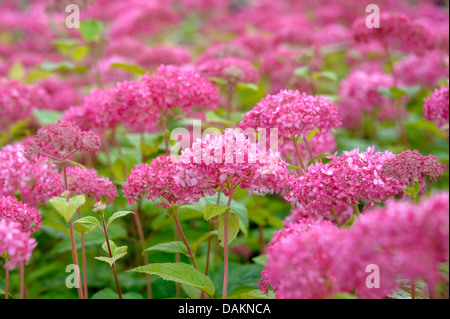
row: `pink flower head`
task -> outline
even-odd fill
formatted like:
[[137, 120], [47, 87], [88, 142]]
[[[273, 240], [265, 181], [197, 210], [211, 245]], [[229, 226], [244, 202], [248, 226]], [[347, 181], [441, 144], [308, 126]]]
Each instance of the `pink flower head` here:
[[394, 107], [393, 101], [387, 97], [382, 95], [378, 90], [381, 88], [389, 88], [394, 86], [394, 80], [392, 76], [378, 71], [366, 71], [356, 70], [340, 83], [339, 92], [341, 100], [338, 104], [338, 112], [346, 127], [359, 128], [364, 114], [369, 115], [377, 113], [377, 110], [383, 111], [382, 114], [391, 114], [391, 118], [396, 118], [397, 113]]
[[30, 141], [26, 147], [25, 152], [25, 157], [29, 159], [33, 159], [40, 155], [51, 154], [51, 155], [65, 153], [66, 155], [76, 151], [87, 152], [93, 154], [98, 152], [100, 145], [100, 141], [99, 137], [90, 131], [84, 132], [76, 125], [74, 123], [65, 121], [59, 121], [42, 127], [37, 133], [33, 140]]
[[257, 143], [252, 143], [247, 135], [240, 132], [236, 132], [232, 129], [226, 129], [223, 135], [216, 132], [212, 135], [208, 135], [202, 139], [193, 143], [192, 148], [184, 150], [181, 155], [178, 170], [177, 179], [182, 186], [196, 187], [213, 189], [218, 188], [227, 195], [237, 187], [245, 188], [250, 195], [253, 191], [261, 193], [269, 192], [278, 193], [284, 190], [289, 174], [287, 168], [288, 164], [281, 159], [278, 153], [274, 153], [272, 150], [266, 151], [265, 146]]
[[406, 185], [412, 186], [416, 182], [420, 182], [422, 186], [426, 185], [425, 178], [428, 177], [432, 183], [442, 176], [444, 172], [445, 165], [439, 162], [435, 156], [423, 156], [416, 150], [415, 151], [407, 150], [387, 160], [383, 163], [381, 173], [384, 179], [393, 179]]
[[449, 84], [443, 85], [440, 89], [436, 89], [429, 97], [425, 99], [424, 104], [424, 117], [426, 120], [434, 122], [438, 127], [441, 127], [449, 124]]
[[23, 202], [33, 206], [44, 203], [50, 198], [61, 194], [57, 181], [59, 174], [53, 165], [46, 165], [36, 164], [40, 161], [48, 161], [48, 158], [40, 157], [32, 161], [26, 159], [24, 153], [25, 147], [21, 144], [13, 144], [3, 147], [0, 151], [0, 196], [14, 196], [16, 192], [20, 193]]
[[17, 265], [22, 264], [27, 264], [32, 252], [37, 245], [35, 238], [30, 238], [30, 232], [23, 232], [19, 223], [13, 221], [0, 219], [0, 255], [6, 252], [9, 258], [5, 265], [6, 269], [10, 270], [14, 269]]
[[401, 192], [402, 188], [402, 184], [395, 180], [386, 181], [382, 178], [381, 171], [384, 162], [396, 156], [387, 150], [383, 153], [375, 152], [373, 147], [369, 147], [366, 152], [359, 152], [359, 148], [345, 153], [340, 157], [335, 154], [331, 157], [332, 160], [326, 164], [319, 163], [309, 166], [307, 171], [304, 175], [294, 179], [292, 188], [293, 192], [292, 198], [287, 198], [294, 203], [301, 204], [305, 207], [317, 208], [317, 210], [329, 209], [329, 204], [336, 205], [340, 202], [343, 202], [354, 207], [359, 203], [363, 202], [370, 206], [376, 203], [381, 202], [392, 196]]
[[345, 248], [345, 233], [326, 221], [311, 222], [307, 221], [289, 225], [287, 231], [282, 230], [283, 235], [277, 235], [269, 245], [267, 261], [267, 265], [263, 272], [262, 280], [259, 284], [261, 290], [266, 293], [271, 286], [277, 298], [281, 299], [330, 298], [335, 294], [341, 291], [339, 279], [343, 271], [348, 272], [345, 268], [346, 262], [343, 252]]
[[190, 53], [186, 48], [180, 47], [173, 47], [164, 45], [160, 45], [149, 48], [147, 48], [137, 57], [137, 61], [139, 65], [149, 69], [151, 68], [158, 67], [163, 64], [166, 65], [177, 65], [177, 66], [186, 64], [191, 61], [191, 57]]
[[199, 72], [203, 77], [208, 78], [214, 77], [222, 79], [226, 82], [229, 87], [235, 87], [238, 82], [245, 83], [258, 83], [258, 72], [252, 64], [246, 60], [232, 57], [226, 57], [228, 58], [216, 59], [210, 59], [200, 64], [197, 68]]
[[[448, 261], [449, 255], [449, 192], [440, 192], [424, 200], [417, 205], [407, 201], [392, 201], [386, 207], [369, 210], [362, 215], [350, 230], [350, 239], [346, 249], [351, 255], [346, 261], [347, 265], [352, 271], [352, 276], [346, 276], [342, 280], [347, 286], [346, 291], [355, 290], [357, 295], [363, 298], [382, 298], [393, 292], [398, 286], [396, 279], [401, 278], [412, 280], [424, 279], [430, 292], [436, 288], [435, 284], [442, 281], [442, 276], [439, 270], [439, 264]], [[367, 277], [366, 266], [374, 263], [380, 270], [380, 289], [370, 289], [364, 284]]]
[[[79, 167], [67, 167], [68, 187], [71, 193], [78, 195], [84, 195], [87, 197], [93, 197], [97, 201], [101, 201], [102, 197], [105, 197], [110, 204], [118, 195], [117, 190], [115, 186], [108, 178], [100, 177], [94, 169], [86, 169]], [[61, 194], [64, 190], [62, 180], [64, 179], [60, 175]]]
[[395, 66], [395, 73], [402, 82], [409, 86], [416, 85], [422, 85], [430, 87], [435, 87], [438, 82], [441, 78], [448, 78], [449, 74], [448, 63], [448, 55], [447, 58], [447, 63], [443, 58], [440, 52], [436, 51], [429, 51], [424, 56], [410, 55], [398, 62]]
[[319, 208], [310, 206], [306, 207], [301, 206], [292, 209], [289, 215], [283, 221], [284, 225], [294, 224], [300, 222], [305, 219], [314, 220], [327, 220], [338, 226], [342, 225], [350, 219], [353, 214], [352, 208], [348, 205], [342, 202], [337, 202], [334, 206], [333, 204], [327, 205], [323, 205]]
[[361, 18], [355, 21], [352, 28], [354, 39], [358, 42], [362, 42], [366, 43], [372, 41], [377, 41], [391, 49], [397, 49], [409, 52], [416, 52], [421, 53], [426, 50], [432, 49], [434, 45], [432, 40], [432, 36], [428, 29], [423, 25], [412, 20], [404, 14], [400, 13], [391, 13], [385, 12], [380, 14], [380, 28], [368, 28], [366, 25], [366, 18]]
[[13, 80], [9, 80], [4, 78], [0, 78], [0, 130], [6, 130], [11, 124], [21, 120], [27, 119], [32, 117], [34, 108], [44, 109], [48, 107], [49, 103], [49, 95], [41, 88], [30, 85], [25, 85]]
[[135, 200], [139, 200], [144, 196], [148, 199], [155, 201], [159, 198], [163, 200], [160, 204], [165, 208], [179, 204], [188, 203], [192, 203], [197, 201], [207, 193], [204, 190], [195, 186], [189, 187], [185, 185], [181, 186], [177, 181], [175, 176], [178, 169], [178, 158], [169, 156], [160, 156], [152, 161], [150, 165], [146, 164], [142, 164], [132, 169], [130, 174], [127, 179], [127, 183], [124, 186], [124, 194], [130, 204]]
[[291, 91], [285, 90], [275, 95], [269, 95], [258, 103], [252, 110], [245, 114], [240, 125], [241, 128], [278, 128], [278, 134], [284, 138], [289, 139], [293, 137], [303, 137], [308, 135], [312, 131], [317, 129], [321, 132], [327, 132], [341, 125], [335, 105], [328, 99], [321, 96], [310, 96], [305, 93], [301, 93], [297, 91]]
[[26, 204], [20, 202], [14, 197], [4, 196], [0, 196], [0, 220], [7, 220], [16, 222], [20, 225], [21, 231], [26, 232], [34, 232], [42, 226], [41, 214], [38, 210]]
[[197, 63], [200, 64], [209, 60], [214, 60], [226, 58], [231, 58], [231, 57], [239, 59], [243, 59], [251, 61], [253, 57], [251, 53], [247, 47], [238, 43], [220, 43], [210, 46], [199, 58]]
[[209, 109], [216, 109], [218, 101], [218, 93], [213, 84], [207, 81], [203, 78], [195, 71], [191, 69], [167, 65], [161, 65], [158, 69], [151, 77], [143, 77], [141, 81], [149, 88], [153, 105], [157, 109], [163, 112], [167, 112], [172, 108], [181, 107], [182, 110], [189, 112], [194, 107], [203, 107]]

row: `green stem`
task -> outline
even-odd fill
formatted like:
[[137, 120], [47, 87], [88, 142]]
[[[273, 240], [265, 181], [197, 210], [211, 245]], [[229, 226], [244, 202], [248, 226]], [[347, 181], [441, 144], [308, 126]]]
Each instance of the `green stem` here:
[[294, 148], [296, 152], [297, 157], [299, 164], [304, 171], [305, 171], [305, 166], [304, 166], [302, 157], [297, 143], [298, 139], [295, 137], [292, 138], [293, 142]]
[[8, 299], [9, 297], [9, 271], [7, 268], [6, 270], [5, 287], [5, 299]]
[[[113, 256], [109, 241], [108, 235], [107, 233], [107, 229], [103, 215], [101, 215], [102, 223], [104, 231], [105, 238], [107, 245], [108, 250], [110, 258], [114, 257]], [[116, 270], [115, 263], [114, 261], [111, 266], [111, 268], [113, 272], [116, 285], [118, 294], [120, 299], [122, 299], [122, 296], [120, 287]]]
[[[225, 212], [224, 221], [224, 273], [223, 286], [222, 299], [227, 299], [227, 294], [228, 272], [228, 220], [228, 211]], [[234, 196], [234, 189], [232, 185], [231, 186], [229, 190], [229, 196], [228, 198], [227, 207], [231, 207], [231, 202]]]

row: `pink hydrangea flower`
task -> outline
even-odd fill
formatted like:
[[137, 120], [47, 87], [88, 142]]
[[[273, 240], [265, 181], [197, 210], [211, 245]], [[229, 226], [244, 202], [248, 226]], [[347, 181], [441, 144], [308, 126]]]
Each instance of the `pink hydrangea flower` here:
[[257, 69], [247, 60], [231, 57], [226, 58], [216, 59], [210, 59], [198, 65], [197, 69], [202, 76], [206, 78], [216, 77], [222, 79], [226, 82], [229, 87], [235, 87], [238, 82], [245, 83], [257, 83], [259, 78]]
[[0, 255], [6, 252], [8, 255], [8, 260], [5, 264], [5, 269], [11, 270], [20, 264], [27, 264], [34, 249], [37, 245], [35, 238], [30, 238], [30, 232], [22, 232], [20, 224], [13, 221], [0, 219]]
[[203, 107], [207, 109], [216, 109], [218, 101], [218, 93], [213, 84], [207, 81], [198, 74], [195, 70], [181, 67], [161, 65], [158, 69], [151, 77], [143, 77], [142, 82], [149, 88], [151, 100], [154, 107], [162, 112], [169, 112], [171, 108], [181, 107], [182, 110], [188, 112], [194, 107]]
[[202, 139], [193, 143], [192, 148], [184, 150], [180, 156], [180, 161], [176, 178], [182, 186], [214, 189], [218, 188], [227, 195], [237, 187], [245, 188], [250, 195], [253, 191], [261, 193], [269, 192], [278, 193], [284, 191], [289, 173], [287, 169], [288, 164], [280, 158], [279, 153], [275, 153], [271, 150], [261, 150], [258, 143], [252, 143], [244, 133], [236, 132], [232, 129], [226, 129], [223, 135], [216, 132], [212, 135], [208, 135]]
[[158, 199], [162, 199], [161, 205], [165, 208], [178, 204], [191, 203], [198, 201], [202, 197], [207, 194], [204, 189], [196, 187], [189, 187], [185, 185], [181, 185], [177, 182], [176, 175], [178, 168], [178, 158], [173, 156], [161, 156], [153, 160], [151, 164], [142, 164], [132, 169], [130, 174], [127, 178], [127, 182], [124, 186], [124, 194], [130, 204], [136, 200], [140, 200], [143, 196], [154, 201]]
[[[424, 104], [424, 118], [429, 121], [433, 122], [439, 127], [449, 124], [449, 88], [448, 83], [447, 85], [443, 85], [440, 89], [436, 89], [429, 97], [425, 99]], [[448, 127], [446, 130], [448, 131]]]
[[429, 177], [430, 182], [433, 183], [444, 174], [445, 165], [439, 162], [435, 156], [423, 156], [416, 150], [413, 151], [407, 150], [387, 160], [383, 163], [381, 173], [384, 179], [393, 179], [407, 186], [407, 185], [412, 186], [416, 182], [420, 182], [421, 186], [426, 186], [425, 178]]
[[18, 201], [15, 197], [6, 196], [0, 196], [0, 220], [4, 220], [4, 219], [16, 222], [20, 225], [21, 232], [34, 232], [38, 229], [42, 227], [42, 221], [40, 212], [36, 209], [32, 207]]
[[366, 152], [359, 152], [359, 148], [348, 152], [344, 152], [340, 158], [336, 152], [330, 159], [332, 160], [326, 164], [319, 163], [310, 165], [307, 172], [302, 176], [293, 178], [292, 191], [292, 195], [286, 198], [295, 204], [301, 204], [305, 207], [317, 208], [319, 211], [327, 208], [331, 204], [336, 206], [339, 202], [343, 202], [353, 207], [362, 202], [369, 206], [383, 201], [394, 195], [399, 194], [403, 188], [402, 184], [395, 180], [391, 180], [385, 181], [381, 174], [382, 166], [387, 160], [395, 157], [395, 155], [388, 151], [382, 153], [376, 152], [374, 147], [369, 147]]
[[423, 25], [412, 20], [407, 15], [400, 13], [394, 13], [384, 12], [380, 14], [380, 28], [368, 28], [366, 25], [366, 17], [357, 19], [353, 25], [352, 30], [354, 38], [357, 42], [364, 42], [377, 41], [390, 49], [397, 49], [409, 52], [416, 52], [421, 53], [426, 50], [433, 49], [434, 45], [432, 39], [432, 35], [428, 28]]
[[35, 137], [26, 145], [25, 152], [25, 157], [28, 159], [33, 159], [40, 155], [60, 155], [63, 153], [67, 155], [76, 151], [87, 152], [93, 154], [99, 152], [100, 142], [99, 137], [90, 131], [84, 132], [77, 126], [74, 123], [65, 121], [58, 121], [58, 122], [50, 124], [39, 129]]
[[447, 61], [444, 60], [441, 53], [437, 51], [429, 51], [424, 56], [410, 55], [398, 62], [395, 66], [395, 74], [403, 83], [409, 86], [416, 85], [422, 85], [430, 87], [435, 87], [439, 80], [443, 78], [448, 78], [449, 74], [448, 65], [448, 55], [447, 57]]
[[338, 104], [338, 110], [339, 114], [342, 119], [344, 126], [354, 128], [359, 128], [364, 115], [370, 115], [378, 113], [378, 118], [382, 118], [383, 115], [390, 115], [390, 119], [395, 119], [397, 112], [394, 107], [393, 101], [387, 97], [382, 95], [378, 90], [381, 88], [389, 88], [394, 86], [394, 79], [391, 75], [376, 71], [368, 71], [356, 70], [349, 74], [349, 76], [340, 83], [339, 90], [339, 94], [341, 98]]
[[[108, 178], [99, 176], [95, 169], [86, 169], [79, 167], [68, 167], [67, 170], [68, 187], [70, 192], [77, 195], [84, 195], [87, 197], [93, 197], [95, 201], [101, 201], [102, 197], [105, 197], [110, 204], [118, 195], [116, 187]], [[63, 181], [63, 177], [61, 174], [59, 181], [60, 181], [61, 189], [60, 193], [64, 192]]]
[[55, 196], [59, 196], [61, 193], [57, 184], [59, 173], [52, 164], [46, 165], [36, 164], [41, 161], [48, 161], [48, 158], [40, 157], [32, 161], [27, 160], [24, 155], [25, 149], [21, 143], [4, 146], [0, 151], [0, 196], [14, 196], [16, 192], [20, 193], [23, 202], [33, 206], [44, 203], [49, 199]]
[[160, 45], [147, 48], [141, 53], [137, 56], [136, 60], [140, 66], [150, 69], [156, 67], [158, 67], [163, 64], [166, 65], [174, 65], [178, 66], [182, 65], [187, 64], [191, 61], [191, 54], [185, 47], [173, 46]]
[[6, 130], [11, 124], [24, 119], [32, 118], [34, 108], [38, 108], [43, 109], [48, 108], [49, 102], [50, 102], [48, 94], [41, 88], [30, 85], [25, 85], [13, 80], [9, 80], [4, 78], [0, 78], [0, 130]]
[[321, 132], [327, 132], [341, 125], [335, 105], [328, 99], [321, 96], [310, 96], [305, 93], [301, 93], [297, 91], [291, 91], [285, 90], [275, 95], [269, 95], [258, 103], [253, 109], [243, 116], [243, 119], [240, 125], [241, 128], [277, 128], [279, 136], [288, 139], [292, 139], [292, 137], [302, 137], [307, 136], [312, 130], [318, 130]]

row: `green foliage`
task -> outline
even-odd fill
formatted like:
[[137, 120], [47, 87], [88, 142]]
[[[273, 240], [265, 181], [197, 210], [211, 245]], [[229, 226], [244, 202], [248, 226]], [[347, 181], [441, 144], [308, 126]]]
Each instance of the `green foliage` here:
[[148, 248], [143, 251], [145, 252], [156, 251], [160, 251], [170, 253], [181, 253], [187, 255], [185, 256], [189, 256], [189, 253], [184, 243], [180, 241], [172, 241], [174, 242], [170, 242], [158, 244]]
[[166, 280], [173, 281], [190, 286], [200, 289], [209, 295], [214, 295], [215, 291], [214, 285], [210, 279], [192, 266], [184, 263], [179, 262], [177, 263], [162, 263], [160, 264], [156, 263], [138, 267], [129, 271], [135, 272], [158, 276]]
[[71, 198], [70, 197], [68, 201], [66, 198], [58, 197], [54, 197], [49, 200], [49, 202], [58, 213], [64, 218], [66, 222], [69, 222], [72, 218], [72, 217], [75, 213], [85, 202], [86, 201], [84, 195], [80, 195]]

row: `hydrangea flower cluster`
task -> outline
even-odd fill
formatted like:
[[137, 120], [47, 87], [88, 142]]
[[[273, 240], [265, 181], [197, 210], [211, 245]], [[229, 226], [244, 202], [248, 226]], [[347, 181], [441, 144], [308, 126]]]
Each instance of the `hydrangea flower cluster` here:
[[252, 64], [246, 60], [232, 57], [226, 57], [228, 58], [216, 59], [209, 59], [198, 66], [197, 69], [202, 76], [206, 78], [216, 77], [222, 79], [226, 82], [228, 87], [235, 87], [238, 82], [247, 83], [254, 83], [258, 82], [258, 72]]
[[[118, 195], [115, 185], [106, 177], [100, 177], [95, 169], [86, 169], [79, 167], [68, 167], [67, 170], [68, 186], [71, 193], [78, 195], [84, 195], [87, 197], [93, 197], [95, 201], [100, 201], [104, 196], [110, 204]], [[63, 191], [63, 181], [62, 183], [63, 176], [60, 176], [61, 194]]]
[[42, 226], [42, 221], [40, 212], [36, 209], [32, 207], [18, 201], [15, 197], [5, 196], [0, 196], [0, 220], [6, 219], [7, 220], [13, 221], [18, 223], [22, 232], [34, 232]]
[[408, 56], [397, 63], [396, 63], [394, 71], [396, 75], [403, 83], [409, 86], [416, 85], [422, 85], [430, 87], [435, 87], [438, 82], [441, 78], [448, 78], [449, 74], [448, 65], [448, 55], [446, 61], [443, 58], [441, 52], [434, 50], [436, 51], [431, 51], [422, 56], [413, 54]]
[[161, 205], [165, 208], [175, 205], [186, 203], [192, 203], [197, 201], [202, 197], [206, 195], [205, 189], [196, 186], [197, 184], [192, 181], [192, 187], [178, 183], [176, 176], [178, 169], [178, 158], [174, 156], [160, 156], [152, 161], [150, 165], [145, 163], [132, 169], [130, 174], [127, 179], [127, 183], [124, 186], [124, 194], [130, 204], [137, 200], [140, 200], [143, 196], [155, 202], [158, 198], [162, 199]]
[[30, 238], [30, 232], [23, 232], [19, 223], [5, 219], [0, 219], [0, 256], [5, 252], [8, 254], [8, 260], [5, 264], [5, 269], [11, 270], [20, 264], [26, 264], [31, 256], [32, 252], [37, 245], [35, 238]]
[[394, 195], [399, 194], [402, 190], [402, 184], [396, 180], [384, 180], [381, 174], [382, 165], [388, 160], [396, 156], [388, 151], [382, 153], [376, 152], [374, 147], [369, 147], [366, 152], [361, 152], [357, 149], [343, 153], [341, 157], [337, 156], [337, 152], [330, 158], [331, 160], [328, 164], [319, 163], [310, 165], [307, 172], [302, 176], [293, 178], [291, 183], [292, 193], [285, 197], [294, 204], [302, 204], [306, 209], [310, 207], [319, 211], [328, 210], [330, 204], [334, 206], [341, 202], [343, 202], [353, 207], [363, 202], [369, 206], [383, 201]]
[[25, 157], [30, 160], [36, 158], [40, 155], [45, 155], [56, 156], [64, 154], [67, 155], [77, 151], [94, 154], [99, 151], [100, 143], [99, 137], [90, 131], [83, 132], [78, 126], [71, 122], [65, 121], [58, 121], [58, 122], [50, 124], [39, 129], [35, 137], [27, 143], [25, 150]]
[[284, 90], [275, 95], [270, 95], [262, 100], [250, 111], [244, 115], [240, 127], [244, 129], [249, 128], [277, 128], [279, 136], [288, 139], [292, 139], [292, 137], [302, 137], [307, 136], [312, 130], [318, 130], [321, 132], [327, 132], [341, 125], [335, 105], [328, 99], [321, 96], [312, 96], [296, 91]]
[[431, 183], [435, 182], [444, 174], [445, 165], [439, 162], [435, 156], [423, 156], [416, 150], [413, 151], [407, 150], [385, 161], [380, 172], [384, 179], [393, 179], [401, 183], [411, 186], [416, 182], [420, 182], [422, 186], [426, 185], [425, 177], [429, 177]]
[[48, 107], [50, 101], [47, 93], [41, 87], [23, 85], [17, 81], [0, 78], [0, 130], [6, 130], [12, 123], [32, 117], [34, 108], [44, 109]]
[[349, 76], [340, 83], [339, 92], [341, 100], [338, 104], [338, 110], [339, 114], [342, 119], [344, 126], [349, 127], [360, 127], [362, 118], [364, 114], [370, 115], [378, 113], [376, 117], [381, 118], [385, 115], [389, 116], [395, 120], [396, 110], [395, 112], [393, 101], [379, 92], [378, 89], [383, 88], [388, 88], [394, 86], [394, 80], [392, 76], [378, 71], [366, 71], [358, 70], [352, 72]]
[[[399, 288], [398, 279], [417, 280], [423, 278], [432, 292], [442, 279], [439, 269], [439, 264], [448, 260], [449, 243], [449, 197], [448, 192], [440, 192], [417, 205], [405, 201], [391, 202], [385, 207], [370, 210], [360, 217], [351, 229], [340, 229], [325, 221], [302, 220], [295, 224], [291, 224], [276, 234], [267, 248], [268, 259], [259, 288], [266, 293], [272, 287], [277, 298], [329, 298], [340, 292], [354, 293], [361, 298], [385, 298]], [[368, 265], [377, 265], [380, 270], [380, 289], [370, 289], [366, 284]]]
[[441, 127], [449, 124], [449, 84], [443, 85], [440, 89], [436, 89], [429, 97], [425, 99], [424, 104], [424, 118], [429, 121], [433, 122], [439, 127]]
[[61, 195], [61, 191], [56, 186], [59, 174], [53, 165], [41, 165], [36, 163], [40, 161], [48, 161], [48, 158], [40, 157], [33, 161], [27, 160], [24, 155], [25, 149], [21, 143], [4, 146], [0, 151], [0, 196], [14, 196], [16, 192], [20, 193], [23, 202], [35, 206], [44, 203], [52, 197]]
[[423, 53], [423, 51], [433, 49], [434, 45], [432, 35], [428, 28], [423, 25], [412, 20], [407, 15], [400, 13], [394, 13], [384, 12], [380, 14], [380, 28], [368, 28], [366, 25], [366, 18], [361, 18], [355, 21], [352, 27], [352, 30], [355, 41], [366, 43], [372, 41], [378, 41], [384, 46], [390, 49], [396, 49], [411, 52]]
[[275, 153], [271, 150], [267, 151], [261, 151], [258, 143], [252, 143], [244, 133], [236, 132], [232, 129], [226, 129], [223, 135], [216, 132], [212, 135], [208, 135], [202, 139], [194, 142], [191, 148], [184, 150], [180, 156], [177, 179], [182, 186], [194, 186], [204, 188], [219, 188], [226, 196], [237, 187], [245, 188], [250, 195], [253, 191], [261, 193], [269, 192], [278, 193], [284, 190], [289, 173], [287, 169], [288, 164], [280, 158], [279, 153]]
[[217, 91], [212, 83], [207, 81], [203, 78], [193, 69], [167, 65], [161, 65], [158, 69], [151, 77], [145, 77], [141, 80], [149, 89], [151, 93], [150, 97], [153, 107], [162, 112], [168, 112], [171, 108], [181, 107], [182, 111], [189, 112], [194, 107], [202, 106], [207, 109], [216, 109], [218, 101], [218, 95]]

